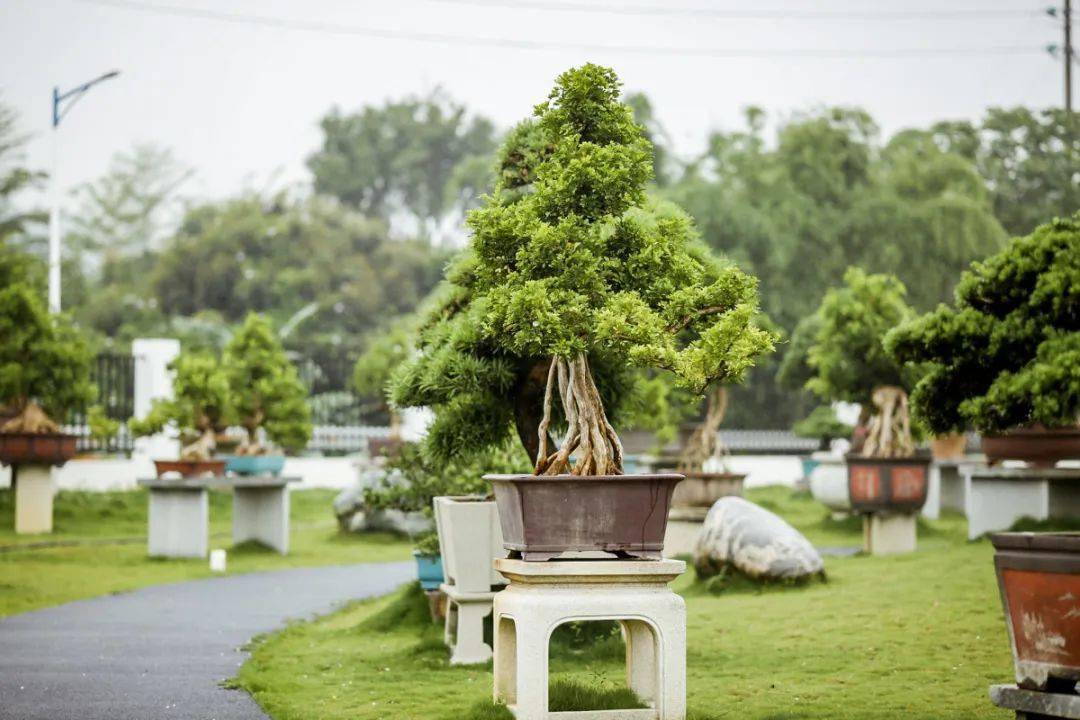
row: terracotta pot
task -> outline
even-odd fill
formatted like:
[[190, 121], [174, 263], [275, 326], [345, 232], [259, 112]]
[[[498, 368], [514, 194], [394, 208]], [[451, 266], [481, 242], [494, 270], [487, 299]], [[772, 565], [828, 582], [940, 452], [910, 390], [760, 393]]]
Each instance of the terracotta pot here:
[[852, 511], [858, 513], [894, 512], [899, 513], [913, 513], [921, 509], [927, 498], [929, 457], [919, 455], [907, 458], [880, 458], [849, 454], [846, 458], [848, 489]]
[[1036, 467], [1053, 467], [1059, 460], [1080, 459], [1080, 427], [1050, 429], [1038, 426], [1010, 430], [1002, 435], [985, 435], [982, 439], [982, 447], [989, 463], [994, 464], [1006, 459], [1026, 461]]
[[225, 473], [226, 460], [216, 460], [197, 461], [183, 460], [153, 460], [158, 478], [169, 472], [176, 472], [185, 477], [196, 477], [206, 475], [220, 476]]
[[676, 486], [672, 496], [671, 505], [675, 508], [698, 507], [711, 507], [719, 498], [727, 496], [741, 496], [746, 475], [738, 473], [713, 473], [688, 471], [684, 473], [685, 479]]
[[1002, 533], [990, 535], [995, 551], [995, 568], [1013, 655], [1016, 681], [1022, 688], [1053, 691], [1058, 683], [1068, 686], [1080, 679], [1080, 533]]
[[966, 438], [965, 434], [955, 433], [950, 435], [937, 436], [930, 438], [930, 444], [931, 452], [933, 459], [938, 461], [947, 460], [955, 460], [963, 457], [966, 449]]
[[379, 438], [372, 437], [368, 439], [368, 449], [369, 455], [373, 458], [383, 456], [390, 458], [394, 457], [399, 454], [405, 442], [400, 438], [391, 437]]
[[0, 433], [0, 464], [8, 465], [27, 464], [50, 465], [60, 466], [75, 456], [77, 436], [59, 433]]
[[672, 493], [675, 487], [683, 478], [682, 474], [664, 473], [643, 475], [573, 476], [487, 475], [483, 478], [493, 483], [505, 548], [511, 551], [511, 556], [536, 561], [549, 560], [567, 551], [603, 551], [622, 557], [661, 559]]

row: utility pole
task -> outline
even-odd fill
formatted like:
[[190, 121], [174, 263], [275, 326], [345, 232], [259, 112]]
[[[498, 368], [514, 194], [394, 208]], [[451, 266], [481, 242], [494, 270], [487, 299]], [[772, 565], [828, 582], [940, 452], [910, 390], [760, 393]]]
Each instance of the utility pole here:
[[1071, 117], [1072, 109], [1072, 77], [1071, 70], [1073, 55], [1071, 33], [1071, 0], [1064, 0], [1063, 22], [1064, 26], [1064, 72], [1065, 94], [1065, 106], [1067, 117]]
[[[62, 94], [57, 86], [53, 88], [52, 99], [52, 128], [53, 142], [51, 184], [50, 198], [51, 202], [49, 227], [48, 296], [49, 312], [58, 314], [61, 309], [61, 248], [60, 209], [61, 193], [59, 179], [59, 128], [61, 120], [74, 104], [94, 85], [117, 76], [119, 71], [113, 70]], [[69, 101], [66, 107], [62, 107], [65, 101]]]

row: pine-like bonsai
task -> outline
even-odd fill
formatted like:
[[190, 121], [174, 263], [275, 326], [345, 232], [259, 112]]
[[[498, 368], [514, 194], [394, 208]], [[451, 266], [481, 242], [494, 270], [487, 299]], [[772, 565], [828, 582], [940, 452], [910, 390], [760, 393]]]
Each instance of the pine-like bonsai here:
[[[468, 218], [472, 247], [449, 269], [443, 299], [420, 333], [419, 354], [395, 376], [393, 398], [399, 406], [428, 405], [437, 412], [427, 445], [437, 458], [499, 445], [513, 426], [535, 462], [536, 474], [604, 475], [622, 473], [622, 448], [611, 419], [640, 399], [642, 369], [668, 370], [681, 385], [700, 395], [710, 384], [738, 380], [760, 354], [771, 351], [774, 337], [754, 324], [758, 303], [755, 279], [712, 257], [697, 238], [690, 218], [673, 205], [646, 200], [644, 187], [652, 171], [652, 148], [627, 106], [619, 102], [620, 83], [612, 70], [589, 64], [560, 75], [548, 101], [536, 106], [535, 121], [512, 134], [501, 155], [496, 188]], [[557, 448], [550, 438], [556, 427], [565, 428], [565, 438]]]
[[3, 416], [10, 416], [0, 427], [0, 433], [57, 433], [69, 410], [88, 403], [95, 397], [95, 389], [89, 378], [91, 353], [83, 338], [64, 316], [50, 315], [36, 293], [27, 285], [16, 282], [0, 290], [0, 407], [4, 408]]
[[312, 430], [306, 389], [300, 379], [296, 367], [288, 358], [270, 323], [258, 314], [249, 315], [224, 349], [222, 365], [227, 379], [233, 407], [240, 424], [248, 434], [237, 452], [242, 455], [261, 455], [267, 452], [259, 436], [260, 427], [271, 442], [287, 450], [303, 449], [310, 438]]
[[387, 387], [395, 370], [408, 360], [412, 345], [412, 337], [407, 325], [397, 324], [388, 330], [373, 338], [365, 351], [358, 359], [354, 367], [353, 378], [354, 389], [362, 395], [379, 398], [381, 411], [388, 412], [392, 439], [400, 437], [400, 417], [395, 407], [387, 401]]
[[917, 417], [935, 433], [960, 432], [970, 427], [985, 433], [995, 433], [1032, 424], [1053, 428], [1075, 427], [1080, 417], [1080, 212], [1069, 219], [1057, 219], [1039, 227], [1028, 236], [1014, 239], [1005, 249], [965, 271], [957, 287], [955, 309], [944, 305], [894, 330], [886, 339], [886, 347], [900, 360], [924, 363], [929, 369], [913, 390], [912, 403]]
[[215, 357], [208, 353], [183, 353], [169, 364], [174, 373], [173, 386], [174, 397], [169, 400], [155, 399], [146, 418], [129, 420], [129, 426], [134, 436], [144, 436], [159, 433], [169, 424], [174, 424], [183, 436], [195, 435], [196, 439], [183, 447], [180, 454], [180, 460], [201, 461], [209, 460], [216, 446], [216, 436], [228, 427], [234, 416], [228, 377]]
[[906, 289], [894, 275], [868, 274], [854, 266], [845, 273], [844, 286], [828, 291], [817, 312], [819, 324], [815, 341], [808, 351], [808, 364], [815, 374], [807, 383], [808, 389], [827, 401], [855, 402], [863, 405], [859, 423], [865, 435], [861, 446], [852, 449], [868, 457], [910, 457], [915, 451], [910, 424], [907, 390], [911, 383], [912, 371], [885, 351], [883, 340], [887, 332], [912, 317], [914, 313], [905, 300]]

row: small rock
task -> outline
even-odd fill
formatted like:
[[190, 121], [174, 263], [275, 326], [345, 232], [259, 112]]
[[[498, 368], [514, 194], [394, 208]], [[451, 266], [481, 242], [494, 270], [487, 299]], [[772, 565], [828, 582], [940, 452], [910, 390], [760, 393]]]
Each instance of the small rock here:
[[[433, 526], [432, 521], [419, 512], [403, 512], [399, 510], [371, 510], [364, 504], [364, 489], [379, 486], [388, 476], [384, 469], [372, 469], [360, 473], [358, 481], [338, 494], [333, 501], [333, 509], [341, 530], [349, 532], [386, 531], [404, 534], [411, 536], [429, 531]], [[395, 482], [401, 474], [395, 470], [389, 476], [390, 482]]]
[[705, 518], [694, 554], [694, 564], [700, 577], [712, 577], [728, 566], [753, 579], [799, 581], [823, 574], [823, 563], [819, 554], [805, 537], [777, 515], [740, 497], [729, 496], [716, 500]]

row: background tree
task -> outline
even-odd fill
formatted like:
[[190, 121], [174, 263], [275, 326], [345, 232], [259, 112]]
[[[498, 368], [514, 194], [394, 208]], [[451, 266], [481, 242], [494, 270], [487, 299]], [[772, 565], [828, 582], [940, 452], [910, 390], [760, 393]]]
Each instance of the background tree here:
[[2, 432], [43, 433], [56, 433], [71, 409], [90, 404], [97, 392], [89, 379], [91, 355], [86, 342], [65, 316], [52, 315], [47, 312], [39, 292], [23, 283], [16, 282], [0, 288], [0, 403], [7, 418], [0, 427]]
[[464, 107], [437, 91], [426, 97], [411, 97], [379, 107], [368, 106], [356, 113], [346, 114], [335, 108], [320, 121], [324, 136], [323, 147], [309, 157], [308, 165], [313, 174], [316, 192], [333, 196], [366, 216], [389, 222], [396, 213], [406, 213], [417, 223], [424, 237], [433, 238], [450, 215], [463, 213], [478, 197], [471, 190], [487, 186], [486, 173], [478, 171], [477, 158], [490, 158], [495, 146], [494, 126], [487, 118], [469, 115]]
[[367, 348], [357, 361], [353, 373], [353, 387], [363, 396], [377, 398], [381, 409], [389, 414], [391, 435], [397, 438], [400, 434], [400, 418], [398, 412], [387, 400], [390, 379], [396, 370], [409, 359], [412, 349], [413, 333], [407, 321], [397, 323], [386, 331], [380, 333], [368, 343]]
[[289, 360], [270, 323], [257, 314], [251, 313], [225, 347], [222, 361], [224, 372], [228, 380], [233, 406], [239, 421], [248, 433], [245, 442], [238, 450], [239, 454], [258, 455], [267, 452], [259, 436], [260, 428], [264, 430], [268, 439], [282, 448], [295, 451], [306, 446], [312, 431], [306, 389], [298, 376], [297, 369]]
[[129, 426], [135, 436], [152, 435], [163, 431], [169, 424], [174, 424], [190, 441], [181, 448], [180, 460], [204, 461], [210, 459], [215, 448], [217, 435], [225, 431], [235, 419], [229, 379], [215, 355], [205, 352], [183, 352], [169, 366], [173, 373], [173, 399], [157, 399], [152, 402], [151, 409], [143, 419], [130, 419]]
[[1028, 236], [1014, 239], [1006, 249], [974, 265], [960, 278], [954, 308], [944, 305], [892, 331], [885, 345], [898, 360], [928, 364], [928, 370], [915, 388], [912, 399], [916, 414], [932, 431], [943, 434], [974, 428], [982, 432], [997, 432], [1037, 422], [1049, 427], [1073, 427], [1080, 419], [1080, 212], [1067, 219], [1058, 219], [1040, 226]]

